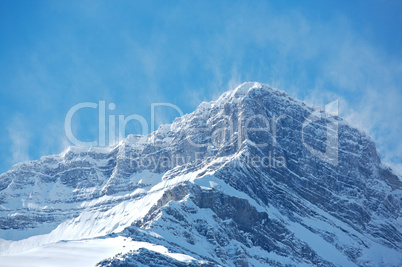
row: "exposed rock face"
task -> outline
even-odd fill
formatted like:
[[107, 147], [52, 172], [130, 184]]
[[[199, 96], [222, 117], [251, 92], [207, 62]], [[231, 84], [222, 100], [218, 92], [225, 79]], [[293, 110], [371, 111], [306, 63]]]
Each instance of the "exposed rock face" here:
[[117, 146], [110, 148], [72, 148], [60, 155], [44, 157], [39, 161], [19, 164], [0, 176], [0, 237], [16, 241], [0, 243], [0, 253], [7, 254], [50, 242], [106, 236], [112, 233], [126, 237], [134, 242], [142, 242], [166, 248], [169, 252], [187, 256], [186, 260], [146, 247], [100, 261], [98, 266], [127, 266], [132, 265], [165, 266], [284, 266], [288, 265], [343, 266], [402, 266], [402, 236], [400, 215], [402, 182], [389, 168], [383, 165], [371, 139], [336, 116], [330, 116], [289, 97], [285, 93], [257, 83], [245, 83], [235, 90], [225, 93], [216, 101], [201, 104], [194, 112], [177, 119], [170, 125], [163, 125], [157, 131], [146, 136], [130, 136]]

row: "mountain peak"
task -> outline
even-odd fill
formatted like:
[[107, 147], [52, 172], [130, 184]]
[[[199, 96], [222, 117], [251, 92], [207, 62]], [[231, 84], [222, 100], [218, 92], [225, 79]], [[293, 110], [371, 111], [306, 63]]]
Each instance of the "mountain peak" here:
[[[208, 110], [219, 110], [223, 109], [228, 105], [235, 105], [239, 109], [247, 108], [250, 105], [242, 106], [243, 103], [253, 101], [258, 101], [267, 96], [271, 96], [284, 103], [290, 103], [300, 105], [307, 107], [305, 103], [301, 101], [291, 98], [286, 92], [273, 88], [268, 85], [257, 82], [245, 82], [234, 88], [236, 89], [229, 90], [223, 93], [215, 100], [208, 102], [202, 102], [192, 114], [203, 114], [201, 113], [209, 114]], [[187, 117], [192, 115], [190, 113]]]
[[[240, 85], [233, 90], [234, 95], [237, 96], [243, 96], [247, 94], [250, 90], [257, 88], [261, 89], [262, 87], [263, 89], [263, 84], [262, 84], [258, 82], [244, 82], [244, 83]], [[264, 85], [265, 88], [269, 88], [269, 86], [268, 85]]]
[[235, 88], [235, 89], [224, 92], [216, 101], [217, 102], [230, 101], [234, 101], [245, 98], [251, 91], [259, 90], [258, 89], [266, 91], [271, 91], [275, 90], [268, 85], [257, 82], [245, 82], [240, 85]]

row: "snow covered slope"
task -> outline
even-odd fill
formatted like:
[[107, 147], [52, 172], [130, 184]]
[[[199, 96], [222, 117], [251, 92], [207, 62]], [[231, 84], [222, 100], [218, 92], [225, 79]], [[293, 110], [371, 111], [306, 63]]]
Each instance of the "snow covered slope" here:
[[[92, 266], [96, 263], [100, 266], [229, 266], [402, 266], [401, 179], [382, 163], [371, 139], [336, 116], [311, 117], [322, 112], [290, 97], [286, 93], [258, 83], [244, 83], [237, 88], [222, 95], [218, 100], [202, 104], [192, 113], [176, 119], [171, 125], [163, 125], [157, 131], [146, 136], [129, 136], [115, 147], [105, 148], [86, 148], [72, 147], [60, 155], [48, 156], [36, 161], [17, 164], [9, 171], [0, 176], [0, 261], [3, 266], [25, 266], [50, 264]], [[336, 154], [324, 153], [336, 150]]]

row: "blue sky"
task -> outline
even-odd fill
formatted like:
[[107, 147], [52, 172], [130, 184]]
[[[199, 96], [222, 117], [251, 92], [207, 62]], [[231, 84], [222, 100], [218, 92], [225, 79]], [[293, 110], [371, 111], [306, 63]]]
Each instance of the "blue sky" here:
[[[155, 102], [167, 102], [177, 105], [185, 113], [192, 112], [201, 101], [209, 101], [244, 81], [257, 81], [269, 84], [313, 105], [322, 106], [336, 99], [340, 99], [340, 114], [353, 124], [369, 133], [375, 141], [383, 159], [395, 165], [402, 164], [402, 61], [402, 2], [384, 0], [370, 1], [156, 1], [149, 3], [129, 1], [12, 1], [0, 1], [0, 127], [0, 172], [6, 171], [16, 162], [37, 159], [44, 155], [61, 153], [69, 144], [64, 133], [64, 119], [68, 110], [77, 103], [105, 101], [116, 103], [116, 109], [107, 115], [122, 114], [126, 116], [136, 113], [150, 119], [150, 105]], [[73, 131], [82, 141], [96, 140], [98, 128], [96, 111], [87, 109], [74, 116]], [[159, 122], [169, 122], [177, 114], [162, 110]], [[138, 133], [139, 126], [133, 122], [127, 126], [127, 133]]]

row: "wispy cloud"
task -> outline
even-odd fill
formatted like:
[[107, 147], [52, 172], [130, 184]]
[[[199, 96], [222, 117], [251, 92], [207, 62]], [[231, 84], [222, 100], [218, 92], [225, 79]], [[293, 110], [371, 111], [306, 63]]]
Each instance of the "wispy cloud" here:
[[29, 128], [24, 120], [20, 115], [16, 115], [13, 119], [13, 123], [7, 127], [8, 135], [11, 142], [10, 150], [11, 156], [10, 163], [13, 164], [20, 162], [27, 161], [30, 159], [29, 151], [29, 147], [31, 135], [29, 132]]

